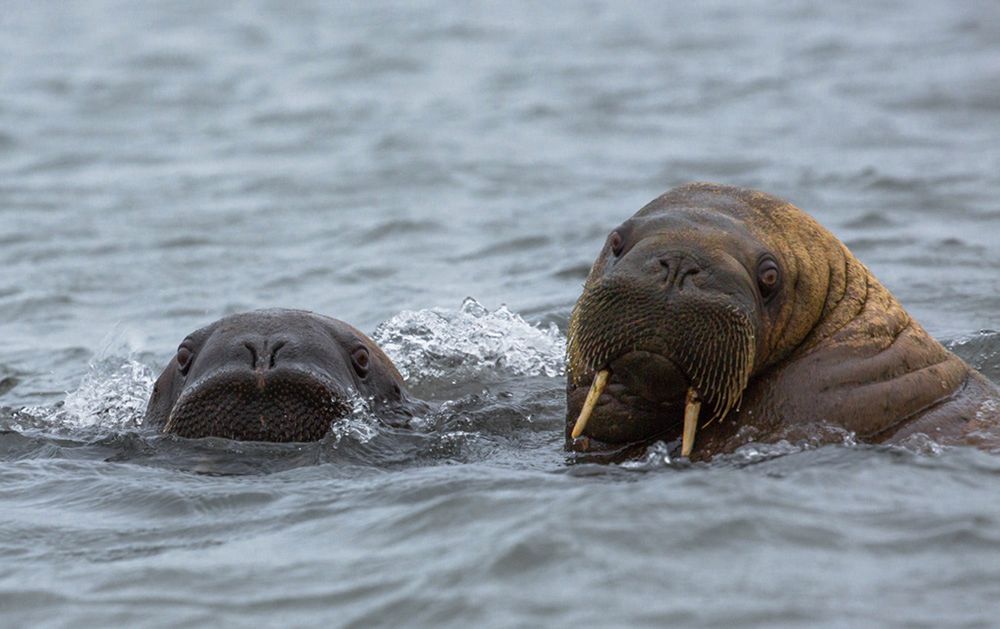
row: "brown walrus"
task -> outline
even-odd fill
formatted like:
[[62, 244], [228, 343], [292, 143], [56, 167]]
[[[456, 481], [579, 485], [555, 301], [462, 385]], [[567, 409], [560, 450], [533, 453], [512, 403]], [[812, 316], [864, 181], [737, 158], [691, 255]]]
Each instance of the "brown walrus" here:
[[592, 268], [570, 320], [568, 336], [567, 447], [580, 451], [613, 451], [626, 445], [681, 438], [682, 454], [703, 460], [748, 443], [809, 439], [820, 442], [844, 438], [842, 429], [869, 443], [895, 442], [920, 432], [943, 444], [973, 444], [988, 448], [1000, 445], [1000, 390], [931, 337], [840, 241], [807, 214], [779, 198], [756, 191], [695, 182], [666, 192], [613, 231]]

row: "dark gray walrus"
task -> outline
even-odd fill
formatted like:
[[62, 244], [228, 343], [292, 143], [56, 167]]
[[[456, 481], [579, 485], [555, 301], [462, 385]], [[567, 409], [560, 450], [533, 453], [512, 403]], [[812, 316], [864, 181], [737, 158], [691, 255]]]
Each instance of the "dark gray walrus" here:
[[240, 440], [283, 442], [317, 441], [329, 432], [332, 422], [349, 414], [362, 400], [375, 415], [391, 424], [427, 409], [422, 402], [411, 399], [394, 364], [367, 336], [344, 322], [306, 311], [275, 309], [249, 312], [225, 317], [187, 336], [155, 384], [144, 422], [165, 432], [191, 438], [214, 436]]
[[1000, 390], [933, 339], [840, 241], [801, 210], [780, 199], [757, 191], [697, 182], [677, 188], [656, 199], [612, 231], [591, 270], [569, 324], [567, 447], [582, 451], [611, 451], [656, 440], [681, 440], [681, 453], [702, 460], [752, 441], [807, 440], [820, 443], [844, 438], [840, 428], [869, 443], [896, 442], [920, 432], [943, 444], [969, 444], [992, 450], [1000, 447]]

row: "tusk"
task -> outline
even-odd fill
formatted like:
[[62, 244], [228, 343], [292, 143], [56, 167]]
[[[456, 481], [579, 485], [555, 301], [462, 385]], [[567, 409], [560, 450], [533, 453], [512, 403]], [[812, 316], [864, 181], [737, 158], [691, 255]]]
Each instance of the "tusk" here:
[[686, 399], [682, 440], [682, 448], [681, 455], [684, 457], [689, 457], [693, 448], [698, 425], [698, 420], [701, 404], [701, 400], [696, 390], [692, 387], [688, 391]]
[[168, 419], [161, 430], [161, 434], [168, 434], [172, 430], [174, 421], [174, 415], [171, 411], [171, 413], [168, 417]]
[[585, 400], [583, 407], [571, 433], [572, 438], [575, 439], [582, 434], [597, 402], [607, 383], [608, 378], [610, 374], [609, 370], [605, 369], [597, 373]]

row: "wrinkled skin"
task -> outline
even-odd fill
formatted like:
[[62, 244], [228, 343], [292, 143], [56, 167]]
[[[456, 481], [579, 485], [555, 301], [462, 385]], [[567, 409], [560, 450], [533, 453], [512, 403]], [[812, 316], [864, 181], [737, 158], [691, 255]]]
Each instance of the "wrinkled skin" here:
[[350, 413], [361, 398], [380, 417], [389, 422], [400, 421], [424, 409], [422, 403], [409, 399], [400, 375], [388, 357], [367, 336], [344, 322], [305, 311], [275, 309], [250, 312], [228, 316], [192, 333], [180, 344], [178, 351], [157, 380], [147, 408], [145, 423], [179, 436], [193, 438], [213, 436], [241, 440], [284, 442], [317, 441], [329, 432], [332, 422]]
[[[921, 432], [942, 443], [1000, 447], [1000, 390], [928, 335], [844, 245], [803, 211], [773, 196], [754, 191], [697, 182], [676, 188], [650, 203], [612, 232], [591, 271], [569, 322], [567, 448], [587, 452], [635, 451], [637, 446], [659, 439], [667, 442], [680, 438], [686, 391], [693, 386], [704, 401], [692, 459], [706, 459], [753, 441], [808, 440], [814, 443], [842, 440], [846, 430], [867, 443], [895, 442]], [[569, 435], [597, 369], [611, 369], [611, 378], [582, 437], [574, 441]]]

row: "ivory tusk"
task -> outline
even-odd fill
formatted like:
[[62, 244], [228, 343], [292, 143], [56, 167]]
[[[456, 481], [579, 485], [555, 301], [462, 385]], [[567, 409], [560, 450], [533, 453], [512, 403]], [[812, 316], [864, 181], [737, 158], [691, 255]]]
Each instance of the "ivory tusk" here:
[[607, 383], [608, 378], [610, 374], [609, 370], [606, 369], [598, 371], [585, 400], [583, 407], [571, 433], [572, 438], [575, 439], [582, 434], [597, 402]]
[[693, 387], [688, 390], [685, 405], [681, 455], [684, 457], [689, 457], [693, 449], [696, 434], [698, 426], [698, 420], [700, 412], [701, 401], [696, 390]]

